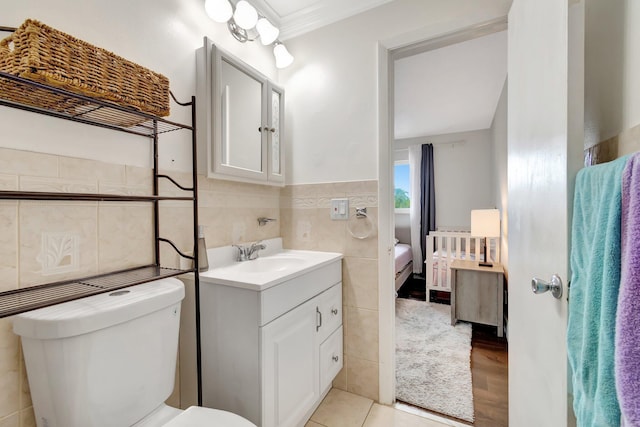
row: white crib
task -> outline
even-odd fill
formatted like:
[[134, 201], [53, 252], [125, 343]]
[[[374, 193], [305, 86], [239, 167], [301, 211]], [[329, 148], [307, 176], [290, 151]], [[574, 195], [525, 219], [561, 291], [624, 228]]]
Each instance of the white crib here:
[[[427, 292], [430, 290], [451, 291], [451, 272], [449, 266], [454, 259], [473, 260], [483, 260], [484, 256], [482, 248], [483, 237], [472, 237], [470, 232], [458, 231], [432, 231], [426, 238], [426, 270], [425, 275]], [[491, 262], [500, 262], [500, 242], [498, 237], [487, 238], [488, 251], [488, 257]]]

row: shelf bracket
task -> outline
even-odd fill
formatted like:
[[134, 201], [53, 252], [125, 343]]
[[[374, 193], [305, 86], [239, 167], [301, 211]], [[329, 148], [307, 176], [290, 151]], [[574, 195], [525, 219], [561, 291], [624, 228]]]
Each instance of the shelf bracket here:
[[178, 254], [182, 257], [188, 259], [193, 260], [196, 259], [192, 256], [184, 254], [183, 252], [179, 250], [173, 242], [167, 239], [158, 237], [158, 240], [170, 244]]
[[173, 183], [176, 186], [182, 190], [187, 191], [194, 191], [194, 188], [192, 187], [185, 187], [181, 185], [168, 175], [158, 174], [158, 178], [163, 178], [167, 179]]

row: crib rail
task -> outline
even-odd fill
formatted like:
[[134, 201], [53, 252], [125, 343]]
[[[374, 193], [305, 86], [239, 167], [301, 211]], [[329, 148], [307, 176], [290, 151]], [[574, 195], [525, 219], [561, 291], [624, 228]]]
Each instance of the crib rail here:
[[[426, 238], [426, 285], [427, 291], [432, 290], [451, 291], [451, 272], [449, 268], [450, 263], [455, 259], [472, 260], [479, 260], [483, 258], [482, 243], [483, 238], [472, 236], [470, 232], [451, 231], [432, 231]], [[499, 262], [500, 258], [500, 245], [499, 238], [487, 238], [488, 251], [488, 258], [493, 262]]]

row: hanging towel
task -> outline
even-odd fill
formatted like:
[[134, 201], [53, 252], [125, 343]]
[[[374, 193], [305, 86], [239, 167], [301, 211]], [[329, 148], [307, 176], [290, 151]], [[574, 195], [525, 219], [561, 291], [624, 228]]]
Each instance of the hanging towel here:
[[620, 425], [620, 411], [615, 388], [614, 361], [614, 342], [616, 311], [620, 279], [620, 230], [622, 174], [628, 157], [624, 157], [611, 162], [585, 168], [578, 173], [575, 191], [570, 260], [572, 273], [569, 303], [567, 346], [569, 363], [571, 368], [574, 397], [573, 405], [579, 427], [616, 427]]
[[616, 326], [615, 368], [616, 382], [622, 415], [626, 427], [640, 427], [640, 152], [630, 157], [623, 174], [622, 189], [622, 216], [621, 226], [622, 230], [621, 277]]

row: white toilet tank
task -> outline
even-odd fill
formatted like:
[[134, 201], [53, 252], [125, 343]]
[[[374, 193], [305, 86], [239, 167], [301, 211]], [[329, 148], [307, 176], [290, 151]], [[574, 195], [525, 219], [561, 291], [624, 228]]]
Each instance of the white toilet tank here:
[[168, 278], [24, 313], [14, 318], [14, 332], [21, 336], [29, 383], [38, 427], [119, 427], [130, 426], [158, 407], [169, 397], [173, 390], [177, 355], [181, 301], [184, 297], [184, 285], [179, 279]]

